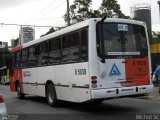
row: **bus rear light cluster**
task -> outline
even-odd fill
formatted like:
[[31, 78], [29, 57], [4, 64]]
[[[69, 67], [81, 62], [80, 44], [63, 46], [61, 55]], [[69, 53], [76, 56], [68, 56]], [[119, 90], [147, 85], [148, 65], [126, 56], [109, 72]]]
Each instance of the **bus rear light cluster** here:
[[91, 76], [91, 82], [92, 84], [96, 84], [97, 82], [97, 76]]
[[0, 97], [0, 103], [3, 103], [4, 101], [4, 100], [1, 94]]
[[92, 80], [91, 82], [92, 84], [96, 84], [97, 82], [97, 80]]

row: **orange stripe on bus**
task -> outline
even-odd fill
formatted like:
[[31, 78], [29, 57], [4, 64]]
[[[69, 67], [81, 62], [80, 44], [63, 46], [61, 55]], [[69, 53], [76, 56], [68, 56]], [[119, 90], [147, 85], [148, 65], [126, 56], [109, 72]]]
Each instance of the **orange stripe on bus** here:
[[21, 45], [16, 47], [11, 49], [11, 52], [15, 52], [20, 50], [24, 47]]

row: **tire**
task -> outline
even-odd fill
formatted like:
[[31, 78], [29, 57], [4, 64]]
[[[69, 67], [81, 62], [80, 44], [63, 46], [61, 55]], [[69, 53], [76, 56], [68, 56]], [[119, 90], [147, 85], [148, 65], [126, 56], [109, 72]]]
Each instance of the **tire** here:
[[17, 97], [20, 99], [24, 99], [25, 98], [25, 94], [20, 92], [22, 91], [19, 83], [18, 83], [16, 87], [17, 87]]
[[103, 104], [101, 103], [105, 100], [99, 99], [96, 100], [90, 102], [92, 103], [90, 104], [94, 105], [98, 105]]
[[57, 99], [56, 91], [54, 85], [53, 84], [49, 84], [47, 88], [47, 97], [46, 95], [48, 103], [51, 107], [55, 107], [58, 106], [59, 102]]

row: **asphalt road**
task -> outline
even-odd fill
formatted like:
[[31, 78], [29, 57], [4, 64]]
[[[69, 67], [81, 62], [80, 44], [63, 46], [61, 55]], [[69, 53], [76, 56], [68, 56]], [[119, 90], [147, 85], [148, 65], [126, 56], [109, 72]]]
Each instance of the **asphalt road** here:
[[87, 119], [96, 120], [111, 120], [159, 120], [160, 118], [160, 101], [158, 100], [151, 99], [129, 98], [124, 98], [108, 100], [104, 101], [102, 104], [98, 105], [84, 104], [80, 104], [68, 102], [61, 102], [60, 106], [55, 108], [53, 107], [48, 106], [46, 99], [42, 97], [28, 96], [23, 100], [19, 100], [16, 95], [16, 93], [10, 92], [9, 86], [5, 85], [0, 85], [0, 92], [3, 96], [7, 107], [8, 112], [8, 116], [12, 118], [13, 117], [18, 118], [18, 120], [57, 120], [55, 119], [62, 120], [89, 120]]

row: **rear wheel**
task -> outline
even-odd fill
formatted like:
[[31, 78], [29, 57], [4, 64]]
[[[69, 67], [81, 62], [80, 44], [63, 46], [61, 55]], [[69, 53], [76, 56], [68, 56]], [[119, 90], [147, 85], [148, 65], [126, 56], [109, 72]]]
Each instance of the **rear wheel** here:
[[57, 99], [56, 91], [54, 85], [53, 84], [49, 84], [47, 88], [47, 97], [46, 95], [48, 103], [51, 107], [56, 106], [60, 103], [59, 102]]
[[17, 97], [20, 99], [24, 99], [25, 98], [25, 94], [20, 91], [22, 91], [19, 83], [17, 85]]
[[101, 103], [105, 100], [101, 99], [96, 99], [98, 100], [91, 101], [91, 104], [98, 105], [103, 104]]

